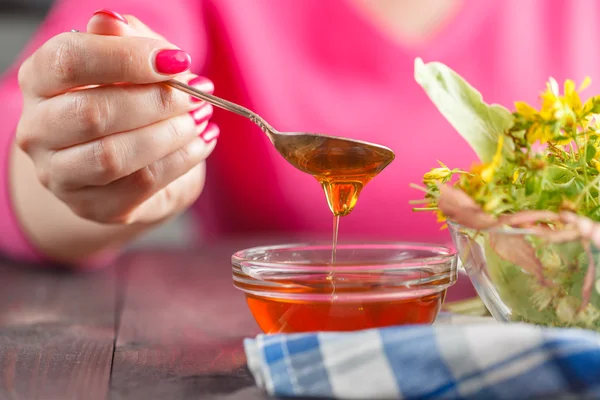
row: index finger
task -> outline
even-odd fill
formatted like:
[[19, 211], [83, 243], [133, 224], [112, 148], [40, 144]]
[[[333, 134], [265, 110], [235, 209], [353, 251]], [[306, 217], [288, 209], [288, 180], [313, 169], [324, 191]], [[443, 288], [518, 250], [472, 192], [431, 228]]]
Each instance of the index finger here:
[[153, 83], [167, 80], [189, 69], [191, 62], [190, 55], [166, 41], [152, 38], [111, 36], [69, 32], [58, 35], [48, 41], [23, 63], [19, 72], [19, 83], [22, 90], [40, 97], [51, 97], [82, 86], [101, 85], [126, 82], [136, 84]]

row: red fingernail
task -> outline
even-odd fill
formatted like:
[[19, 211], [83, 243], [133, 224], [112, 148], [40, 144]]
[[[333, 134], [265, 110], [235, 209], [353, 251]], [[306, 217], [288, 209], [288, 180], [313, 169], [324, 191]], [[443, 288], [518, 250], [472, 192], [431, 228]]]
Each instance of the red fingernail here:
[[210, 122], [207, 126], [207, 127], [201, 135], [200, 134], [201, 139], [207, 143], [209, 143], [215, 140], [219, 137], [220, 133], [220, 131], [218, 127], [215, 123]]
[[[199, 76], [192, 79], [188, 82], [188, 85], [194, 86], [200, 90], [212, 94], [214, 90], [214, 85], [212, 81], [205, 77]], [[192, 102], [195, 103], [202, 102], [202, 100], [192, 97]]]
[[109, 10], [105, 9], [101, 9], [94, 12], [94, 15], [99, 14], [104, 14], [115, 19], [128, 25], [128, 21], [120, 14], [114, 11]]
[[190, 113], [190, 114], [193, 118], [197, 126], [208, 120], [212, 115], [213, 113], [213, 108], [210, 104], [206, 104], [206, 105], [198, 109], [191, 112]]
[[191, 61], [191, 56], [187, 53], [181, 50], [173, 49], [168, 49], [166, 50], [162, 50], [157, 53], [155, 59], [156, 70], [160, 73], [165, 74], [176, 74], [184, 72], [190, 67]]

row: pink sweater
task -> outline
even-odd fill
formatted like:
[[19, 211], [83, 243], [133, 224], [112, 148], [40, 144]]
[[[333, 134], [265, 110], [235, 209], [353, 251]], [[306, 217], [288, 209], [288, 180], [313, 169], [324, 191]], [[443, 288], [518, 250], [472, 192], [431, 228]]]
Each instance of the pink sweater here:
[[[396, 151], [397, 159], [365, 188], [355, 211], [341, 220], [340, 239], [358, 234], [363, 237], [438, 242], [448, 240], [447, 232], [440, 231], [433, 215], [412, 212], [408, 201], [422, 195], [407, 185], [420, 181], [423, 174], [441, 159], [452, 167], [469, 167], [476, 157], [439, 113], [413, 79], [413, 59], [418, 56], [427, 61], [440, 60], [455, 69], [483, 93], [486, 100], [511, 107], [514, 99], [535, 102], [548, 77], [581, 79], [588, 74], [596, 79], [586, 94], [600, 91], [600, 56], [595, 39], [600, 37], [600, 3], [594, 0], [473, 0], [422, 45], [410, 47], [392, 40], [342, 0], [171, 0], [167, 3], [143, 0], [59, 0], [23, 55], [27, 55], [52, 36], [74, 28], [83, 30], [95, 9], [106, 8], [125, 14], [134, 14], [173, 43], [192, 53], [193, 71], [214, 80], [217, 94], [252, 108], [281, 130], [325, 132], [384, 144]], [[214, 118], [222, 130], [217, 148], [208, 161], [208, 184], [194, 209], [202, 220], [202, 226], [210, 236], [291, 231], [303, 233], [330, 234], [332, 218], [319, 185], [312, 177], [300, 173], [280, 157], [260, 130], [242, 118], [217, 109]], [[21, 98], [15, 77], [19, 61], [5, 76], [0, 87], [0, 101], [3, 107], [0, 119], [0, 150], [3, 162], [0, 178], [0, 252], [17, 259], [39, 259], [12, 212], [6, 161], [20, 112]]]

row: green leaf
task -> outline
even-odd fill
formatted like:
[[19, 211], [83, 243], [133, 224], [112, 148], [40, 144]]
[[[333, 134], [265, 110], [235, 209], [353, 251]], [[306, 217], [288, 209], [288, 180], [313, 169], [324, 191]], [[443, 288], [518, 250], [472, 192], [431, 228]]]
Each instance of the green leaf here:
[[559, 199], [562, 195], [575, 196], [581, 191], [582, 187], [576, 175], [570, 170], [557, 166], [551, 166], [546, 169], [545, 178], [542, 183], [541, 189], [548, 192], [552, 192]]
[[547, 180], [555, 181], [559, 181], [565, 182], [570, 180], [575, 176], [571, 170], [558, 166], [554, 165], [547, 166], [546, 172]]
[[595, 221], [599, 221], [600, 219], [600, 206], [597, 206], [591, 210], [587, 213], [587, 217]]
[[489, 105], [483, 101], [482, 95], [455, 72], [445, 65], [438, 62], [432, 62], [425, 64], [421, 58], [415, 58], [415, 80], [426, 92], [429, 97], [440, 112], [460, 135], [466, 140], [482, 162], [486, 163], [491, 161], [496, 150], [498, 137], [513, 126], [514, 118], [511, 112], [504, 107], [496, 104]]
[[555, 198], [554, 195], [555, 193], [550, 192], [546, 191], [544, 191], [540, 193], [535, 209], [548, 209], [550, 205], [552, 200]]
[[539, 189], [541, 184], [541, 179], [536, 175], [532, 175], [534, 176], [529, 176], [525, 181], [525, 194], [528, 196], [538, 192]]
[[596, 148], [590, 142], [586, 147], [586, 162], [588, 163], [592, 160], [596, 153]]

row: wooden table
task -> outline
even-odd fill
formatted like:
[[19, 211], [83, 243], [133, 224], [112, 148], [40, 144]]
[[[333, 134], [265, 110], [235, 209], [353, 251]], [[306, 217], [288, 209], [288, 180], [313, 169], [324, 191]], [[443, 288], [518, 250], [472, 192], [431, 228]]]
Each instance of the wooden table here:
[[246, 367], [242, 344], [243, 338], [255, 336], [259, 330], [247, 308], [242, 294], [232, 286], [230, 256], [235, 250], [258, 244], [277, 243], [256, 238], [242, 242], [235, 241], [190, 252], [145, 252], [126, 255], [117, 265], [103, 271], [76, 274], [13, 264], [9, 262], [0, 262], [0, 399], [87, 399], [173, 399], [242, 400], [267, 399], [266, 395], [255, 388], [253, 379]]

